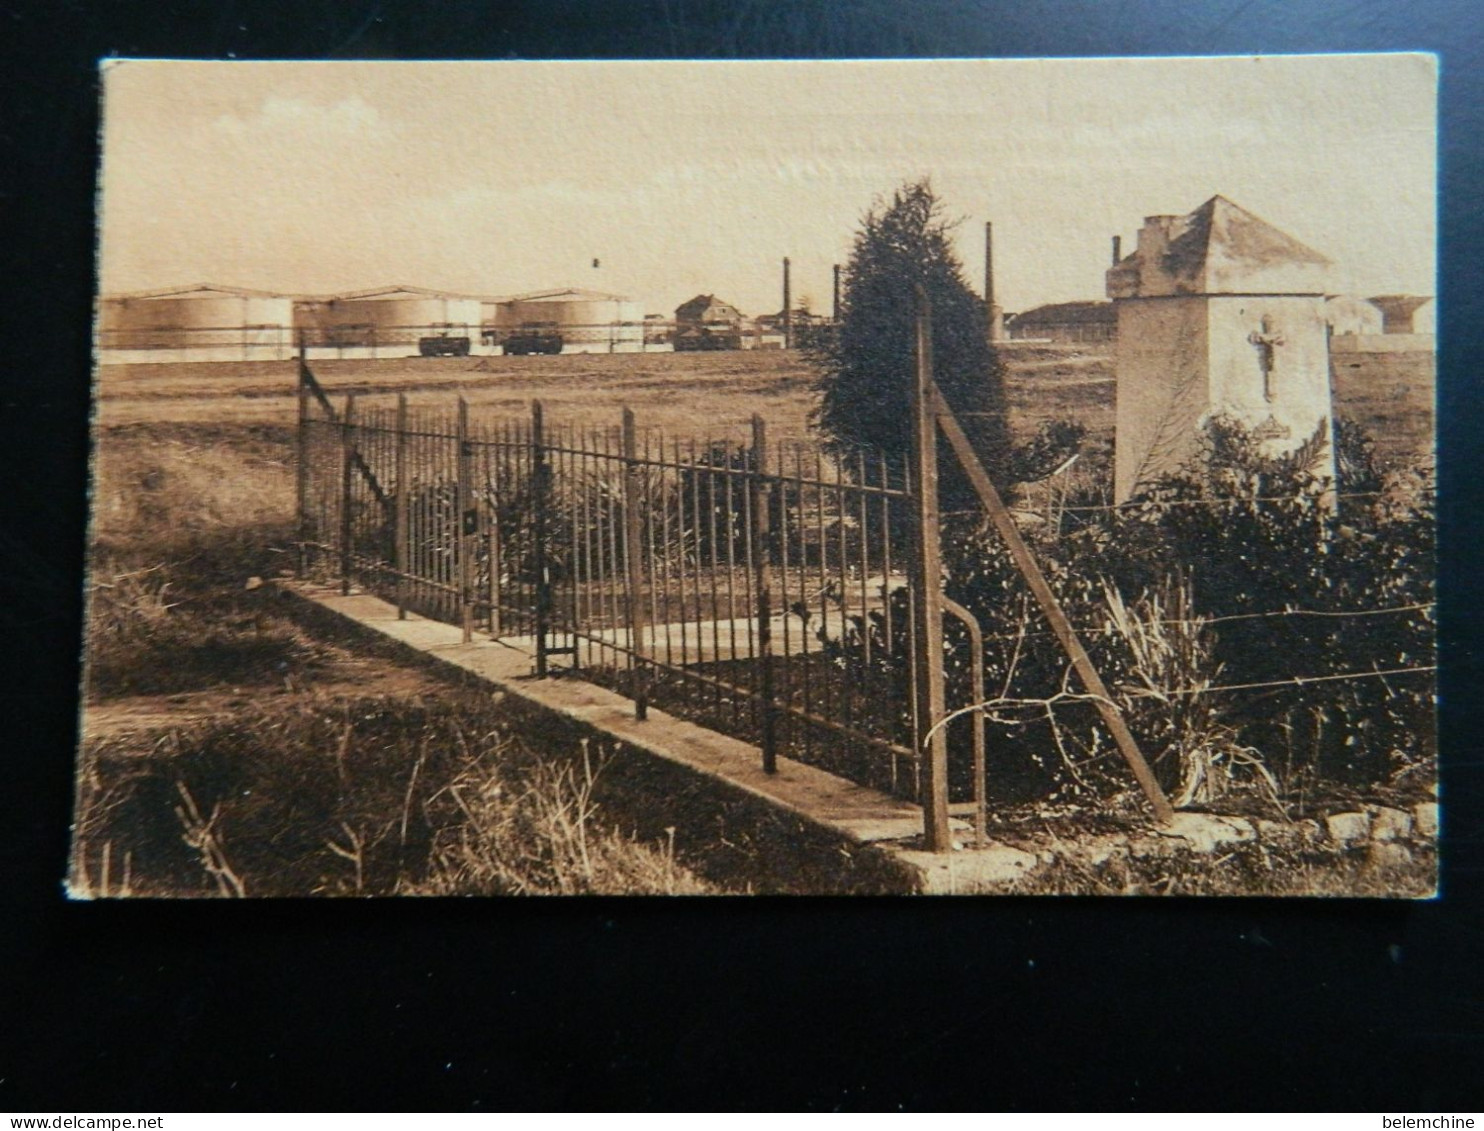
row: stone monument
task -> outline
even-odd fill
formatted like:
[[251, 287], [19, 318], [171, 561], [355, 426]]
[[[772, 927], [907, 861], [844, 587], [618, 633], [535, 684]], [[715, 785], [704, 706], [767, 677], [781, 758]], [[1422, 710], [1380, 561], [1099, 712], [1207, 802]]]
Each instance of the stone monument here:
[[1329, 350], [1325, 297], [1330, 260], [1218, 194], [1186, 216], [1146, 216], [1135, 250], [1106, 271], [1107, 292], [1117, 312], [1115, 498], [1121, 503], [1159, 475], [1177, 469], [1195, 453], [1201, 428], [1212, 417], [1227, 416], [1248, 426], [1270, 456], [1290, 452], [1319, 435], [1324, 442], [1314, 475], [1334, 479]]

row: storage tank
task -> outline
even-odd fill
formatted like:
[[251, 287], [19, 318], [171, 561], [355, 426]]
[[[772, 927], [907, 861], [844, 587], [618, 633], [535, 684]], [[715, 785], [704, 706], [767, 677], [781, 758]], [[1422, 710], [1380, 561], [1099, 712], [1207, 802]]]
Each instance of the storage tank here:
[[495, 326], [508, 332], [528, 323], [554, 323], [564, 342], [563, 352], [630, 352], [642, 350], [644, 343], [644, 315], [640, 305], [624, 296], [574, 288], [518, 295], [495, 304]]
[[300, 325], [307, 330], [307, 344], [357, 351], [366, 350], [374, 357], [379, 350], [394, 355], [416, 352], [420, 338], [444, 334], [478, 340], [482, 318], [481, 298], [409, 287], [397, 286], [325, 297], [299, 303]]
[[1325, 298], [1325, 317], [1333, 336], [1381, 334], [1383, 321], [1382, 312], [1378, 307], [1363, 298], [1347, 295], [1336, 295]]
[[268, 292], [201, 284], [187, 287], [105, 296], [99, 301], [98, 344], [103, 360], [266, 360], [286, 356], [290, 350], [294, 317], [292, 298]]

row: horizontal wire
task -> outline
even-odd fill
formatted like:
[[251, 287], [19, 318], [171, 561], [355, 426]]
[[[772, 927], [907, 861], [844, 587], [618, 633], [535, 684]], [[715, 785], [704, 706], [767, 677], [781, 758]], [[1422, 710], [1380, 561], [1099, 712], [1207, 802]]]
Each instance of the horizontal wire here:
[[1215, 686], [1204, 688], [1163, 689], [1146, 691], [1145, 696], [1195, 696], [1220, 692], [1300, 686], [1317, 683], [1352, 680], [1437, 671], [1437, 665], [1420, 665], [1413, 667], [1344, 673], [1316, 676], [1296, 676], [1281, 680]]

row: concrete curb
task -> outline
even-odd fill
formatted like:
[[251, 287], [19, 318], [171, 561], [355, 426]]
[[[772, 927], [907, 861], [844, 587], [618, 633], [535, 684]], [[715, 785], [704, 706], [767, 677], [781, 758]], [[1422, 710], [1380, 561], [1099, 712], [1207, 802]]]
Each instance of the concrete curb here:
[[[741, 810], [751, 810], [750, 822], [799, 833], [811, 848], [832, 857], [829, 887], [794, 883], [778, 875], [775, 890], [800, 894], [910, 894], [945, 891], [937, 856], [912, 850], [923, 828], [920, 807], [782, 756], [775, 775], [764, 774], [758, 748], [651, 708], [645, 721], [634, 719], [632, 702], [614, 692], [577, 680], [533, 678], [530, 653], [483, 637], [464, 645], [459, 628], [412, 614], [400, 620], [393, 605], [369, 594], [293, 581], [279, 581], [282, 592], [354, 626], [400, 644], [419, 658], [472, 678], [546, 716], [554, 724], [616, 743], [625, 761], [649, 764], [621, 768], [617, 776], [630, 781], [668, 781], [664, 789], [711, 794], [718, 810], [737, 820]], [[817, 862], [799, 861], [800, 876], [818, 875]], [[1005, 866], [985, 858], [991, 879], [998, 880]], [[956, 861], [980, 853], [953, 854]]]

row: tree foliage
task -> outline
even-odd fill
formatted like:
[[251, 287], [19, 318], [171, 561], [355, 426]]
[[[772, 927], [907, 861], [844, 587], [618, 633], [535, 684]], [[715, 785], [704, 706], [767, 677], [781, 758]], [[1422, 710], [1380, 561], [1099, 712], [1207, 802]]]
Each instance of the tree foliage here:
[[971, 290], [951, 244], [952, 222], [946, 219], [927, 179], [903, 184], [888, 201], [879, 200], [863, 218], [843, 278], [842, 308], [837, 332], [820, 348], [820, 399], [814, 414], [814, 424], [838, 446], [862, 445], [880, 449], [893, 458], [904, 458], [910, 446], [910, 394], [916, 346], [916, 287], [922, 284], [931, 302], [934, 376], [993, 478], [1004, 482], [1010, 458], [1003, 368], [990, 343], [984, 301]]

